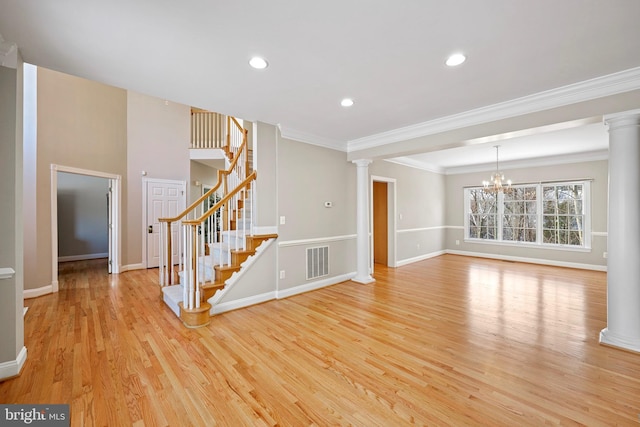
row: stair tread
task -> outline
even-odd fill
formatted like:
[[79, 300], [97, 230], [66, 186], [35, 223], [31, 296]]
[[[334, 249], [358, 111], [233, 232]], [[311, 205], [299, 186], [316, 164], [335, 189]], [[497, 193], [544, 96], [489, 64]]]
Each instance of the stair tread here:
[[210, 283], [206, 283], [201, 287], [204, 289], [213, 289], [217, 288], [221, 289], [225, 287], [225, 283], [213, 282], [208, 282]]
[[214, 267], [216, 270], [223, 271], [238, 270], [242, 267], [239, 265], [225, 265], [221, 266], [217, 265]]

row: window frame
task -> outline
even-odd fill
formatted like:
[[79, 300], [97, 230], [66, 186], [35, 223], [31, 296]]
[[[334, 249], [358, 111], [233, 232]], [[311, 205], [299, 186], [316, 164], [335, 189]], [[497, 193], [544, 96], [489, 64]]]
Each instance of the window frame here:
[[[470, 236], [470, 223], [471, 207], [470, 194], [473, 189], [483, 191], [483, 186], [464, 187], [463, 191], [464, 203], [464, 241], [468, 243], [475, 243], [549, 249], [575, 251], [591, 251], [591, 184], [590, 180], [572, 180], [570, 181], [554, 181], [516, 184], [511, 187], [515, 188], [536, 187], [536, 242], [528, 242], [503, 239], [504, 217], [504, 196], [502, 192], [497, 193], [496, 239], [489, 239]], [[569, 186], [571, 185], [582, 185], [583, 233], [583, 245], [573, 245], [543, 242], [544, 221], [543, 202], [543, 186]]]

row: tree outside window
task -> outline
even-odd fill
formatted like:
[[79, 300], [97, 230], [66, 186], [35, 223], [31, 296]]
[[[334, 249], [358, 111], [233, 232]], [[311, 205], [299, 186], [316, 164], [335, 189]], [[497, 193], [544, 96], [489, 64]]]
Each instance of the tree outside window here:
[[579, 184], [572, 185], [543, 185], [543, 243], [578, 246], [584, 245], [584, 229], [583, 231], [584, 218], [583, 185]]
[[470, 210], [468, 215], [469, 219], [469, 237], [473, 238], [493, 240], [497, 239], [497, 199], [496, 194], [488, 193], [481, 188], [469, 189], [468, 193]]

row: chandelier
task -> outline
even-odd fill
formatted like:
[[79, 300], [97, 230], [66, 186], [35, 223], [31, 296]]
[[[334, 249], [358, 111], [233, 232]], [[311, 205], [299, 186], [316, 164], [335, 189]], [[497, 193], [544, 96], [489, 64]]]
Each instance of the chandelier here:
[[495, 146], [496, 152], [496, 170], [491, 176], [490, 181], [483, 181], [484, 192], [496, 193], [501, 192], [511, 192], [511, 180], [505, 180], [504, 174], [499, 170], [498, 153], [500, 145]]

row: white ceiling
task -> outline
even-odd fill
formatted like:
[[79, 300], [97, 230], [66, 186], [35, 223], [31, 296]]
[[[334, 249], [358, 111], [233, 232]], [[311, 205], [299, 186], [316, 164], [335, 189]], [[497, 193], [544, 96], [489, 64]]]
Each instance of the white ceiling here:
[[[480, 138], [474, 141], [467, 141], [465, 145], [453, 148], [428, 152], [407, 157], [393, 158], [394, 161], [442, 173], [453, 174], [496, 169], [496, 154], [498, 154], [500, 169], [504, 170], [526, 166], [536, 166], [590, 160], [599, 160], [608, 158], [608, 135], [606, 127], [601, 121], [597, 123], [572, 123], [567, 128], [538, 129], [501, 135], [491, 138]], [[499, 152], [495, 153], [497, 145]]]
[[[403, 0], [327, 0], [315, 3], [296, 0], [175, 1], [163, 0], [114, 0], [99, 2], [83, 0], [2, 0], [0, 7], [0, 33], [6, 41], [17, 44], [25, 62], [188, 105], [279, 125], [284, 133], [350, 151], [355, 144], [388, 132], [434, 121], [629, 70], [640, 70], [640, 0], [485, 0]], [[600, 125], [561, 131], [562, 141], [534, 138], [502, 140], [501, 159], [513, 160], [607, 150]], [[460, 147], [410, 158], [430, 168], [449, 170], [494, 159], [493, 141], [460, 142]], [[455, 52], [465, 52], [469, 60], [453, 70], [443, 65], [448, 54]], [[246, 65], [252, 55], [263, 55], [271, 66], [259, 72]], [[355, 105], [347, 110], [339, 105], [343, 97], [355, 98]]]

